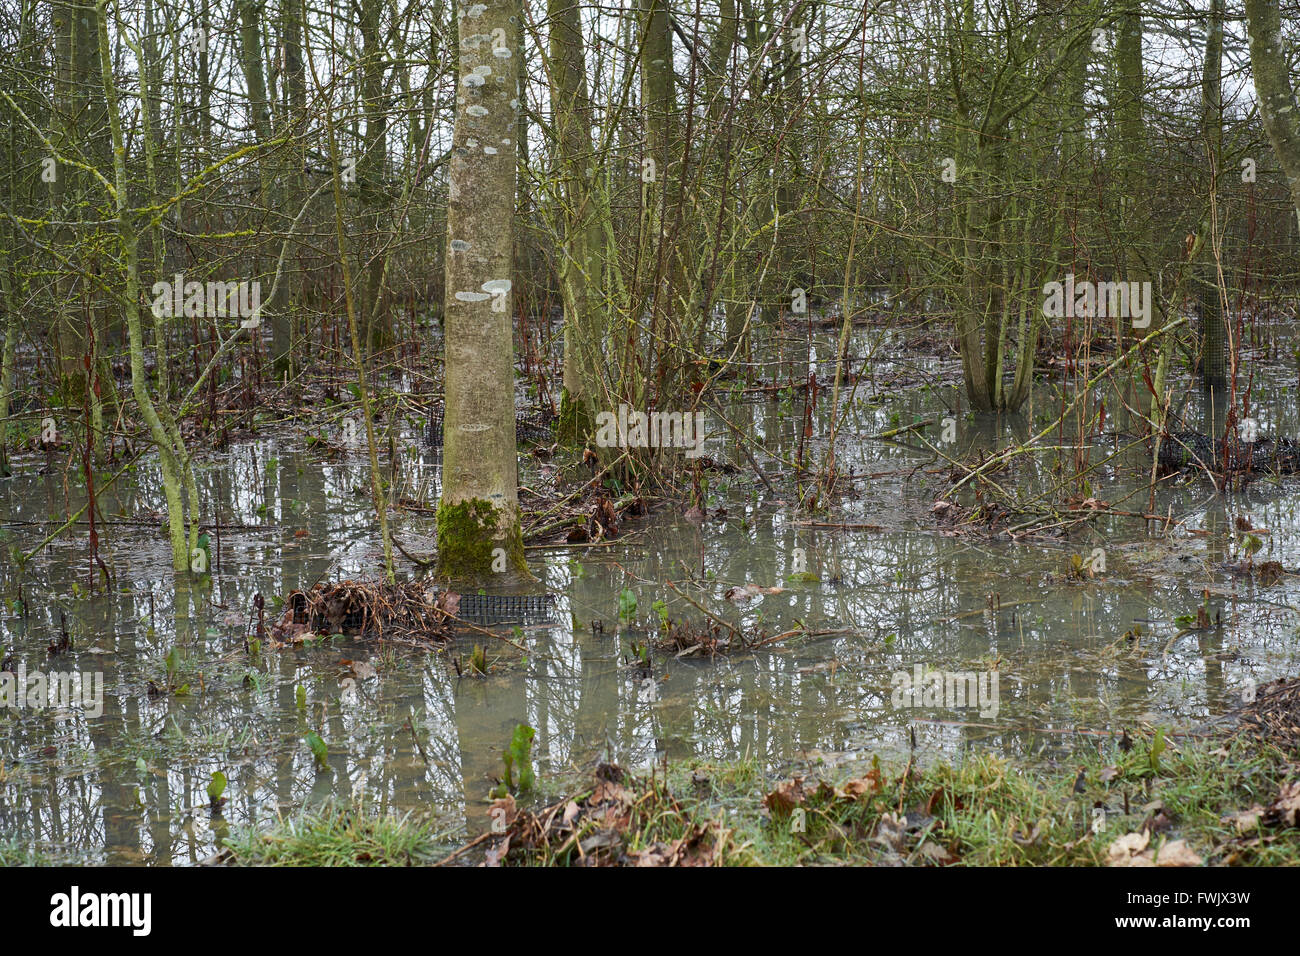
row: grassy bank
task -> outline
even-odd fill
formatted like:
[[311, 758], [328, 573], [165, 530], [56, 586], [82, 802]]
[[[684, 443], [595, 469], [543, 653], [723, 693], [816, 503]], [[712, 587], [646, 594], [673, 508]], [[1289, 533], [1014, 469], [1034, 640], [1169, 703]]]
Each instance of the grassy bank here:
[[318, 811], [301, 813], [281, 820], [268, 831], [244, 831], [226, 841], [226, 850], [221, 856], [225, 862], [261, 866], [410, 866], [432, 862], [437, 856], [435, 840], [430, 826], [412, 815], [375, 816], [361, 808], [328, 807]]
[[245, 834], [230, 842], [227, 863], [294, 865], [476, 863], [519, 865], [1098, 865], [1300, 865], [1300, 772], [1295, 749], [1248, 737], [1169, 738], [1160, 732], [1088, 740], [1066, 766], [1028, 770], [991, 755], [972, 755], [960, 762], [886, 767], [875, 762], [822, 777], [813, 767], [799, 777], [771, 778], [756, 763], [672, 765], [642, 777], [606, 765], [570, 793], [532, 801], [498, 800], [506, 834], [484, 834], [449, 856], [431, 828], [411, 818], [377, 818], [356, 812], [334, 810], [287, 819], [265, 834]]

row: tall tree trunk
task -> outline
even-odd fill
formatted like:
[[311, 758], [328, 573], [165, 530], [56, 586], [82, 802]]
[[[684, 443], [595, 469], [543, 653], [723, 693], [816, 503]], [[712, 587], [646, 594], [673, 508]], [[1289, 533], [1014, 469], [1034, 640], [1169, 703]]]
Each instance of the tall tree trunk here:
[[[81, 34], [76, 25], [81, 18], [79, 8], [67, 3], [58, 2], [50, 4], [54, 35], [55, 76], [52, 117], [53, 133], [51, 140], [61, 156], [70, 156], [76, 153], [78, 103], [76, 57], [76, 38]], [[75, 277], [62, 274], [62, 269], [56, 265], [54, 312], [50, 327], [51, 346], [58, 362], [60, 386], [67, 398], [78, 394], [83, 387], [81, 358], [86, 344], [85, 331], [75, 320], [71, 311], [78, 283]], [[54, 179], [50, 186], [51, 204], [61, 222], [66, 223], [79, 214], [67, 204], [67, 198], [75, 194], [84, 174], [73, 166], [59, 162], [54, 168]], [[71, 249], [75, 232], [70, 225], [60, 225], [55, 231], [54, 238], [56, 247]]]
[[[719, 187], [729, 197], [733, 177], [731, 140], [732, 132], [732, 101], [733, 83], [728, 70], [740, 31], [735, 0], [719, 0], [719, 24], [710, 46], [708, 63], [707, 104], [708, 129], [715, 138], [714, 163], [717, 172]], [[726, 262], [721, 288], [725, 318], [726, 355], [734, 355], [737, 361], [744, 361], [748, 310], [740, 298], [741, 285], [736, 271], [744, 265], [739, 249], [733, 249]], [[729, 207], [726, 214], [729, 227], [736, 230], [741, 226]]]
[[1252, 69], [1260, 106], [1261, 119], [1275, 154], [1287, 178], [1299, 224], [1300, 220], [1300, 116], [1288, 69], [1288, 59], [1282, 47], [1280, 9], [1276, 0], [1246, 0], [1245, 4]]
[[[239, 7], [240, 19], [240, 60], [248, 88], [249, 104], [258, 141], [267, 149], [274, 136], [262, 60], [262, 40], [260, 23], [263, 13], [263, 4], [257, 0], [241, 0]], [[287, 297], [288, 287], [286, 283], [275, 283], [272, 275], [271, 282], [276, 285], [276, 294], [269, 303], [273, 367], [277, 375], [282, 375], [290, 366], [291, 328]], [[262, 151], [258, 156], [264, 209], [280, 215], [281, 220], [292, 222], [294, 214], [285, 209], [283, 203], [283, 161]], [[254, 272], [260, 277], [261, 271], [255, 258]]]
[[1218, 229], [1217, 217], [1211, 216], [1208, 209], [1217, 208], [1218, 185], [1221, 180], [1223, 152], [1222, 80], [1221, 75], [1223, 43], [1223, 0], [1212, 0], [1208, 27], [1202, 85], [1202, 133], [1210, 169], [1207, 213], [1201, 230], [1206, 239], [1203, 245], [1198, 290], [1201, 309], [1202, 387], [1222, 392], [1227, 385], [1227, 364], [1225, 346], [1226, 329], [1216, 253], [1218, 246], [1213, 233]]
[[[158, 452], [168, 515], [174, 570], [180, 572], [190, 568], [190, 548], [186, 539], [181, 473], [185, 452], [183, 446], [175, 447], [149, 393], [148, 378], [144, 368], [143, 324], [141, 317], [143, 295], [139, 273], [138, 232], [130, 206], [125, 147], [112, 71], [107, 19], [107, 0], [101, 0], [97, 9], [100, 69], [108, 123], [112, 139], [116, 221], [126, 270], [125, 296], [127, 329], [133, 393]], [[192, 516], [197, 529], [197, 512]]]
[[799, 183], [803, 167], [803, 123], [797, 118], [803, 102], [803, 49], [808, 37], [807, 15], [799, 2], [782, 31], [778, 99], [780, 104], [775, 131], [781, 144], [781, 152], [774, 162], [776, 178], [776, 208], [779, 219], [778, 245], [775, 251], [774, 276], [787, 302], [794, 287], [804, 287], [809, 298], [814, 294], [809, 281], [806, 233], [795, 220], [800, 203]]
[[637, 0], [640, 32], [641, 106], [644, 117], [646, 136], [646, 158], [653, 163], [651, 180], [647, 183], [643, 172], [642, 236], [646, 255], [645, 270], [653, 280], [650, 290], [651, 323], [650, 338], [655, 355], [655, 392], [664, 386], [670, 360], [666, 330], [673, 311], [674, 277], [677, 273], [672, 243], [664, 241], [670, 210], [674, 205], [674, 186], [678, 171], [674, 166], [673, 135], [676, 125], [675, 81], [669, 0]]
[[[1128, 240], [1121, 247], [1117, 264], [1122, 282], [1148, 282], [1152, 275], [1146, 258], [1151, 250], [1147, 197], [1148, 192], [1144, 119], [1143, 21], [1139, 9], [1135, 8], [1120, 15], [1117, 21], [1115, 47], [1117, 74], [1114, 109], [1119, 143], [1121, 147], [1119, 177], [1120, 181], [1121, 227]], [[1159, 427], [1164, 415], [1164, 383], [1171, 356], [1172, 338], [1167, 337], [1161, 342], [1149, 405], [1149, 416]], [[1152, 326], [1161, 324], [1159, 305], [1152, 300]], [[1132, 332], [1131, 328], [1120, 327], [1116, 330], [1122, 342]], [[1129, 376], [1133, 377], [1134, 367], [1129, 365]], [[1146, 334], [1146, 330], [1135, 333], [1139, 338]]]
[[[281, 86], [283, 98], [279, 136], [291, 138], [281, 149], [282, 196], [286, 213], [290, 220], [297, 216], [309, 193], [305, 177], [306, 152], [301, 143], [306, 121], [306, 81], [302, 48], [303, 13], [302, 0], [281, 0], [281, 33], [284, 51], [284, 74]], [[281, 282], [270, 302], [272, 317], [274, 367], [278, 376], [293, 369], [298, 336], [303, 334], [291, 311], [294, 305], [302, 306], [302, 283], [298, 257], [301, 244], [295, 241], [290, 245], [295, 253], [290, 279]]]
[[459, 5], [460, 67], [449, 177], [445, 305], [445, 404], [442, 494], [437, 513], [438, 551], [438, 577], [469, 586], [483, 581], [506, 586], [531, 579], [526, 564], [519, 521], [512, 328], [513, 246], [516, 171], [517, 79], [513, 62], [520, 12], [518, 0], [486, 0], [471, 6]]
[[356, 165], [366, 236], [360, 245], [363, 263], [367, 263], [363, 281], [363, 309], [365, 336], [368, 349], [391, 344], [395, 338], [383, 299], [386, 246], [380, 232], [388, 218], [385, 214], [388, 207], [387, 164], [387, 116], [384, 93], [385, 70], [380, 25], [380, 15], [384, 5], [382, 0], [363, 0], [359, 19], [363, 46], [360, 81], [365, 130], [362, 155]]
[[592, 113], [587, 89], [585, 53], [577, 0], [550, 0], [549, 72], [556, 139], [556, 178], [559, 187], [563, 235], [558, 269], [565, 312], [563, 390], [560, 424], [560, 439], [580, 444], [590, 437], [598, 408], [598, 373], [602, 339], [600, 294], [602, 235], [595, 192], [600, 187], [597, 177], [587, 173], [596, 165], [591, 141]]

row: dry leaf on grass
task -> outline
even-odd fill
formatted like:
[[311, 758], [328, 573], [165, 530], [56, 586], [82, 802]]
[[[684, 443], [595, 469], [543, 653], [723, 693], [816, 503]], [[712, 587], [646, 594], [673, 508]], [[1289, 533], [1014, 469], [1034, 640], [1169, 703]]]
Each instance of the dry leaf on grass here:
[[806, 796], [803, 789], [803, 777], [796, 777], [791, 780], [783, 781], [770, 793], [764, 799], [764, 804], [773, 814], [786, 815], [791, 813], [794, 808], [805, 802]]
[[1256, 828], [1264, 811], [1258, 804], [1247, 810], [1232, 812], [1221, 817], [1220, 822], [1226, 825], [1232, 825], [1238, 834], [1246, 833]]
[[919, 855], [935, 865], [946, 866], [959, 862], [960, 858], [944, 847], [936, 843], [928, 841], [919, 848]]
[[841, 788], [840, 792], [845, 798], [856, 799], [862, 796], [880, 792], [883, 787], [883, 780], [879, 770], [874, 767], [862, 777], [848, 782]]
[[1169, 841], [1158, 847], [1150, 847], [1150, 831], [1144, 831], [1122, 835], [1109, 845], [1108, 854], [1111, 866], [1122, 867], [1169, 867], [1200, 866], [1204, 861], [1181, 840]]

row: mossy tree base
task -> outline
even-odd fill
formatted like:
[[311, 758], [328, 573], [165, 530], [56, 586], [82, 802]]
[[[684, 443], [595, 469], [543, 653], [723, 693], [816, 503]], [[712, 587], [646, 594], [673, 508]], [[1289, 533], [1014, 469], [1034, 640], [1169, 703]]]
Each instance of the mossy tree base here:
[[435, 574], [438, 579], [459, 587], [488, 587], [519, 588], [537, 582], [527, 566], [520, 527], [516, 516], [513, 521], [505, 522], [500, 508], [483, 499], [470, 499], [461, 502], [440, 504], [436, 516], [438, 548]]

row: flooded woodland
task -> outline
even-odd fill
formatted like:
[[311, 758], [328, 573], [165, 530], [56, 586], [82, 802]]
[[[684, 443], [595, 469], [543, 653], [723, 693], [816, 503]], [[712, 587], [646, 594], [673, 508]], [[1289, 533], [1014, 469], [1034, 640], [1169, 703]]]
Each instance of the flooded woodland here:
[[90, 6], [15, 0], [0, 12], [0, 139], [10, 160], [0, 174], [0, 863], [41, 865], [430, 864], [1276, 865], [1296, 862], [1300, 838], [1300, 121], [1288, 65], [1300, 18], [1287, 4], [1194, 2], [1156, 12], [1107, 1], [896, 4], [641, 1], [599, 7], [560, 0], [363, 0], [351, 5], [280, 0], [107, 0]]

